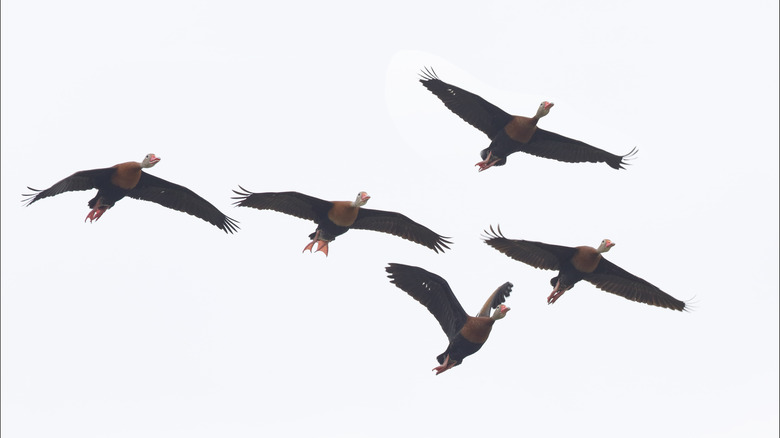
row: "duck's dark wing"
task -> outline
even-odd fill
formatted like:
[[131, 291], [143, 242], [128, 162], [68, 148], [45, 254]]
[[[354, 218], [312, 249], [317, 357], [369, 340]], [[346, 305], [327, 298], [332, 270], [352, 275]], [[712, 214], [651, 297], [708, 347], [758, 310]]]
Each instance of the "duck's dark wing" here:
[[576, 253], [576, 248], [569, 247], [524, 240], [507, 239], [501, 232], [500, 227], [495, 232], [491, 225], [490, 231], [485, 230], [486, 236], [484, 236], [485, 243], [513, 259], [527, 264], [536, 268], [550, 270], [559, 270], [563, 262], [570, 259]]
[[655, 306], [681, 311], [686, 309], [686, 303], [671, 296], [645, 280], [626, 271], [602, 257], [596, 270], [592, 273], [587, 275], [583, 278], [600, 289], [623, 297], [630, 300]]
[[572, 139], [552, 132], [537, 128], [531, 140], [527, 143], [518, 145], [517, 150], [537, 156], [570, 163], [581, 162], [589, 162], [593, 163], [604, 162], [614, 169], [624, 169], [627, 164], [627, 160], [631, 159], [637, 152], [636, 147], [623, 156], [610, 153], [581, 141]]
[[449, 249], [448, 244], [453, 243], [442, 236], [401, 214], [396, 212], [360, 208], [356, 219], [350, 228], [377, 231], [391, 234], [425, 246], [437, 252]]
[[489, 317], [491, 309], [495, 309], [497, 307], [501, 304], [505, 302], [505, 300], [510, 294], [512, 290], [513, 284], [509, 282], [506, 282], [492, 293], [486, 301], [480, 311], [476, 316], [481, 317]]
[[27, 188], [36, 193], [22, 194], [25, 198], [21, 201], [27, 206], [41, 199], [70, 191], [82, 191], [97, 188], [100, 183], [107, 182], [110, 178], [111, 174], [116, 170], [113, 166], [108, 168], [104, 168], [80, 171], [75, 173], [68, 177], [63, 179], [47, 189], [43, 190], [34, 189], [30, 187]]
[[446, 281], [442, 278], [419, 267], [391, 263], [386, 268], [391, 282], [404, 291], [427, 308], [438, 321], [450, 341], [457, 335], [468, 319], [468, 315], [460, 304]]
[[443, 102], [447, 108], [471, 125], [483, 132], [491, 139], [510, 122], [512, 116], [479, 96], [457, 87], [446, 83], [440, 80], [432, 69], [425, 69], [421, 74], [420, 82]]
[[227, 233], [232, 233], [238, 230], [237, 221], [220, 212], [216, 207], [186, 187], [173, 183], [152, 175], [142, 172], [138, 184], [125, 195], [135, 199], [153, 202], [168, 208], [187, 213], [209, 222]]
[[332, 207], [334, 203], [297, 192], [276, 192], [254, 193], [250, 192], [239, 186], [241, 191], [233, 190], [238, 196], [231, 198], [236, 200], [233, 205], [239, 206], [250, 207], [262, 210], [271, 210], [291, 215], [306, 220], [316, 221], [325, 216]]

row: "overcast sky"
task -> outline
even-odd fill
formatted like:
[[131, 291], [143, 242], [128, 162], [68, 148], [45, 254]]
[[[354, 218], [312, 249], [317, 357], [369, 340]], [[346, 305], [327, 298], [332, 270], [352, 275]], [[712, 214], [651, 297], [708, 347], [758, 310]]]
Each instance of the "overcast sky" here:
[[[333, 2], [141, 1], [131, 2], [7, 0], [2, 7], [2, 437], [419, 437], [488, 434], [540, 437], [777, 437], [778, 425], [778, 2], [483, 1], [467, 8], [452, 2]], [[474, 165], [489, 139], [445, 108], [417, 79], [424, 66], [433, 66], [441, 79], [475, 93], [513, 114], [531, 116], [543, 99], [556, 105], [539, 126], [619, 154], [639, 150], [627, 171], [615, 171], [603, 164], [568, 164], [517, 153], [504, 166], [479, 173]], [[546, 302], [554, 272], [537, 270], [506, 257], [481, 242], [481, 232], [499, 223], [507, 237], [567, 245], [596, 245], [606, 237], [617, 243], [606, 258], [678, 298], [693, 301], [693, 312], [682, 313], [631, 302], [582, 282], [549, 307]], [[74, 172], [143, 158], [149, 152], [163, 158], [149, 173], [192, 189], [240, 222], [241, 231], [231, 236], [194, 217], [145, 202], [125, 198], [95, 223], [83, 223], [93, 192], [70, 192], [21, 208], [26, 186], [43, 189]], [[329, 200], [352, 200], [361, 189], [373, 196], [366, 207], [401, 212], [454, 241], [444, 255], [385, 233], [352, 230], [331, 243], [329, 256], [301, 252], [316, 224], [279, 213], [232, 207], [230, 197], [239, 184], [251, 191], [298, 191]], [[416, 265], [445, 277], [467, 311], [475, 315], [490, 292], [508, 280], [514, 284], [508, 317], [498, 322], [485, 346], [462, 365], [436, 377], [431, 369], [448, 342], [432, 314], [386, 279], [387, 262]]]

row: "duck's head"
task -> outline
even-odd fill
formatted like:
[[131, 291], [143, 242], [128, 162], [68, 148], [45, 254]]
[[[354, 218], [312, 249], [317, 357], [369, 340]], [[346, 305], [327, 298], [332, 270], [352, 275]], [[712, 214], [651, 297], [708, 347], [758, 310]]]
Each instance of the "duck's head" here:
[[370, 198], [370, 196], [364, 191], [360, 191], [362, 192], [359, 192], [354, 202], [354, 206], [360, 207], [366, 204]]
[[616, 244], [609, 239], [603, 239], [601, 243], [597, 249], [598, 252], [601, 253], [607, 252]]
[[491, 318], [494, 320], [498, 320], [504, 318], [509, 310], [512, 310], [507, 306], [501, 303], [496, 309], [493, 314]]
[[160, 161], [162, 159], [151, 153], [145, 156], [141, 163], [141, 167], [144, 168], [148, 168], [152, 167]]
[[537, 110], [536, 117], [539, 118], [546, 116], [550, 111], [550, 110], [554, 105], [554, 103], [546, 101], [543, 101], [539, 106]]

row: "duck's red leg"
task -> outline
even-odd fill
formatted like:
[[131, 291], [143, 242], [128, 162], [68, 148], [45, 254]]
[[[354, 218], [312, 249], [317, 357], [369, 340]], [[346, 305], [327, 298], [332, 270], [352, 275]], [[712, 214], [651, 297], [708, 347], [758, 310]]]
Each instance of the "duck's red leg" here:
[[318, 242], [318, 246], [315, 252], [317, 252], [322, 251], [326, 256], [327, 258], [328, 252], [328, 243], [330, 242], [323, 240], [319, 240]]
[[432, 370], [436, 371], [436, 375], [437, 375], [446, 371], [453, 367], [457, 364], [457, 361], [454, 361], [450, 362], [450, 360], [449, 355], [447, 355], [444, 362], [441, 365], [434, 368]]
[[317, 230], [317, 231], [313, 239], [310, 243], [306, 245], [302, 252], [304, 252], [307, 250], [309, 250], [311, 252], [313, 248], [313, 245], [319, 240], [320, 230]]
[[547, 297], [548, 304], [552, 304], [561, 296], [565, 293], [567, 289], [562, 289], [560, 288], [561, 284], [560, 285], [560, 280], [558, 280], [551, 294]]
[[329, 241], [320, 239], [321, 230], [318, 230], [310, 243], [306, 245], [302, 252], [308, 250], [311, 252], [315, 243], [317, 243], [317, 247], [316, 252], [322, 251], [327, 257], [328, 253], [328, 245]]
[[474, 165], [480, 167], [479, 172], [481, 172], [491, 167], [495, 164], [500, 160], [499, 158], [495, 159], [491, 162], [490, 160], [492, 156], [492, 151], [489, 151], [488, 155], [485, 160], [479, 162]]
[[110, 207], [105, 205], [102, 205], [98, 203], [88, 214], [85, 219], [85, 223], [88, 219], [91, 222], [98, 220]]

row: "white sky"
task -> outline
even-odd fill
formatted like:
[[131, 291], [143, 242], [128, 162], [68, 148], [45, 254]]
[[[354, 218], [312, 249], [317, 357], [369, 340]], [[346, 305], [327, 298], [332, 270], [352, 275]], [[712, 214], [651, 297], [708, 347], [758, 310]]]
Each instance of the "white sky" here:
[[[2, 7], [2, 437], [388, 437], [471, 436], [484, 433], [540, 437], [777, 437], [778, 427], [778, 3], [773, 1], [545, 2], [485, 1], [467, 8], [448, 2], [293, 2], [157, 1], [115, 2], [7, 0]], [[474, 165], [489, 139], [451, 113], [416, 80], [419, 69], [432, 65], [442, 79], [476, 93], [513, 114], [531, 116], [542, 99], [556, 104], [539, 126], [622, 155], [636, 145], [640, 153], [626, 172], [602, 165], [572, 165], [515, 153], [504, 167], [478, 173]], [[681, 299], [695, 298], [695, 312], [681, 313], [633, 303], [581, 283], [552, 306], [545, 304], [553, 274], [515, 262], [481, 242], [481, 230], [498, 222], [507, 236], [567, 245], [596, 245], [605, 237], [617, 242], [608, 259]], [[230, 195], [239, 184], [252, 191], [295, 190], [330, 200], [351, 200], [360, 189], [372, 195], [368, 208], [399, 211], [455, 241], [443, 255], [390, 235], [352, 230], [331, 244], [329, 257], [301, 252], [315, 224], [278, 213], [231, 207]], [[163, 159], [150, 173], [191, 188], [241, 223], [241, 232], [229, 236], [201, 220], [148, 203], [126, 198], [94, 224], [83, 223], [93, 192], [72, 192], [20, 208], [25, 186], [45, 188], [76, 171], [141, 159], [150, 151]], [[506, 280], [515, 283], [509, 316], [498, 323], [484, 348], [460, 366], [437, 377], [430, 371], [447, 342], [433, 316], [385, 278], [388, 261], [417, 265], [445, 277], [469, 313], [477, 312], [487, 295]]]

